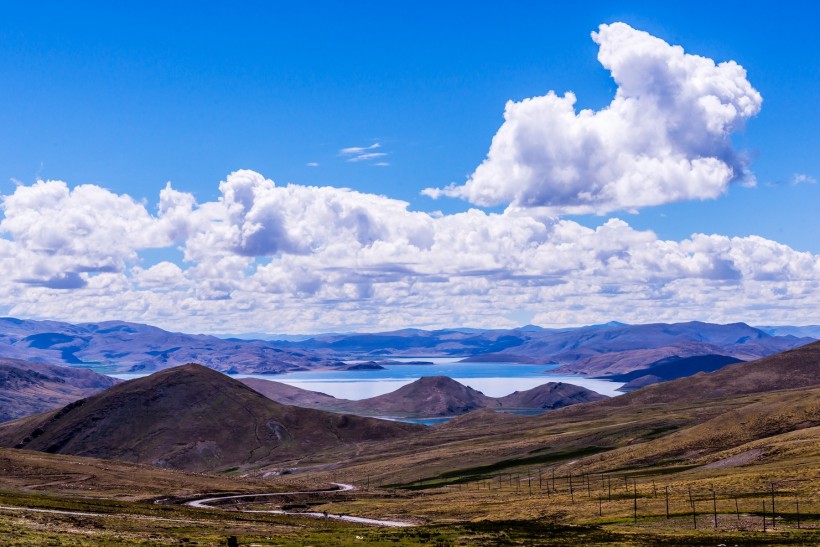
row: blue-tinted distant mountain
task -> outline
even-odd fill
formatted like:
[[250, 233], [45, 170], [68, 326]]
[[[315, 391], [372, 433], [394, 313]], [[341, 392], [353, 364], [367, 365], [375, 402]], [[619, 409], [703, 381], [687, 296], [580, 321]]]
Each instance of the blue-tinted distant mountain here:
[[373, 358], [390, 355], [459, 357], [470, 361], [551, 364], [561, 365], [558, 372], [608, 376], [645, 368], [664, 358], [683, 358], [707, 355], [724, 355], [743, 360], [751, 360], [809, 343], [814, 339], [789, 336], [774, 336], [743, 323], [722, 325], [699, 322], [664, 324], [629, 325], [615, 322], [579, 328], [488, 330], [481, 332], [464, 332], [453, 329], [426, 331], [408, 329], [382, 333], [320, 336], [287, 346], [313, 351], [332, 357], [351, 356]]
[[770, 335], [781, 336], [785, 336], [789, 335], [797, 337], [808, 337], [816, 339], [820, 339], [820, 325], [809, 325], [805, 326], [762, 326], [756, 327]]
[[195, 361], [218, 371], [236, 373], [278, 373], [337, 364], [323, 357], [292, 349], [282, 348], [270, 342], [255, 340], [227, 340], [212, 336], [169, 332], [152, 326], [116, 321], [97, 323], [72, 324], [53, 321], [34, 321], [0, 317], [0, 356], [39, 362], [80, 366], [101, 366], [108, 372], [149, 372]]
[[519, 328], [503, 330], [444, 329], [438, 330], [404, 329], [380, 333], [329, 334], [296, 341], [240, 340], [170, 332], [151, 326], [118, 321], [78, 324], [1, 318], [0, 323], [0, 356], [40, 362], [81, 366], [102, 365], [105, 372], [148, 372], [195, 361], [221, 372], [274, 374], [291, 371], [340, 366], [340, 359], [375, 360], [392, 356], [419, 357], [452, 357], [472, 361], [548, 364], [560, 364], [559, 372], [606, 376], [642, 369], [664, 358], [683, 358], [707, 355], [724, 355], [747, 361], [805, 344], [814, 339], [772, 335], [742, 323], [720, 325], [698, 322], [667, 324], [628, 325], [617, 323], [562, 329]]
[[651, 364], [646, 368], [622, 374], [608, 376], [607, 379], [620, 382], [626, 382], [620, 390], [627, 391], [655, 383], [672, 380], [693, 375], [702, 372], [713, 372], [725, 366], [744, 361], [725, 355], [703, 355], [684, 358], [672, 357], [663, 359]]

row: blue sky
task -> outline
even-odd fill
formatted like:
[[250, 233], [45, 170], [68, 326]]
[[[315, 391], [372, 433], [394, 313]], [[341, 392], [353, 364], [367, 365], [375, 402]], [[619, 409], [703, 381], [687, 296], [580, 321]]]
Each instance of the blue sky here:
[[[758, 236], [810, 257], [795, 269], [816, 267], [820, 244], [816, 214], [820, 196], [818, 154], [818, 49], [813, 37], [818, 8], [788, 1], [764, 10], [745, 3], [618, 3], [586, 3], [582, 9], [539, 2], [477, 3], [315, 3], [305, 6], [244, 3], [240, 6], [194, 2], [154, 3], [35, 3], [5, 3], [0, 9], [0, 193], [8, 197], [40, 180], [93, 185], [113, 195], [127, 194], [156, 218], [159, 193], [170, 180], [175, 191], [193, 196], [199, 208], [225, 197], [218, 184], [235, 171], [246, 168], [282, 184], [346, 188], [408, 202], [409, 211], [440, 212], [446, 217], [477, 208], [487, 214], [503, 215], [511, 200], [487, 202], [464, 186], [485, 158], [502, 123], [506, 102], [571, 91], [578, 97], [574, 108], [599, 110], [609, 105], [619, 87], [597, 57], [599, 46], [589, 36], [601, 24], [620, 22], [717, 63], [735, 60], [762, 99], [762, 106], [731, 131], [732, 155], [742, 159], [757, 184], [736, 180], [707, 196], [663, 197], [651, 203], [598, 200], [583, 211], [549, 201], [551, 216], [595, 231], [611, 220], [678, 244], [696, 233], [734, 237]], [[397, 296], [379, 295], [379, 286], [392, 283], [417, 283], [420, 275], [454, 278], [460, 272], [379, 259], [379, 270], [404, 271], [399, 277], [336, 280], [340, 294], [323, 294], [315, 287], [335, 284], [326, 277], [300, 288], [250, 289], [246, 285], [217, 289], [218, 278], [250, 278], [269, 263], [293, 277], [311, 264], [283, 265], [329, 244], [326, 237], [294, 251], [284, 244], [262, 245], [262, 252], [234, 248], [238, 262], [204, 280], [205, 260], [193, 250], [192, 234], [132, 244], [126, 252], [109, 252], [96, 240], [42, 246], [42, 226], [6, 225], [3, 237], [33, 253], [31, 269], [0, 295], [8, 314], [60, 318], [65, 298], [84, 303], [85, 319], [122, 318], [164, 324], [179, 322], [173, 311], [159, 311], [150, 298], [170, 296], [137, 281], [141, 271], [173, 262], [190, 283], [179, 288], [180, 309], [189, 309], [183, 324], [203, 330], [228, 331], [228, 323], [188, 318], [217, 313], [239, 318], [249, 304], [224, 307], [243, 291], [260, 291], [315, 303], [309, 315], [263, 325], [271, 332], [455, 324], [489, 326], [538, 317], [544, 308], [576, 306], [540, 293], [512, 303], [513, 290], [486, 301], [495, 277], [476, 273], [492, 269], [496, 277], [505, 267], [473, 265], [463, 279], [482, 279], [489, 286], [452, 286], [430, 301], [414, 301], [420, 309], [441, 308], [428, 316], [392, 312]], [[772, 295], [792, 294], [790, 302], [753, 299], [751, 286], [736, 289], [745, 296], [718, 314], [687, 296], [685, 311], [665, 319], [764, 320], [784, 322], [818, 277], [814, 270], [780, 280], [802, 283], [801, 287], [768, 287]], [[636, 302], [624, 300], [621, 307], [589, 303], [579, 312], [540, 317], [543, 324], [619, 319], [651, 321], [658, 314], [622, 313]], [[445, 304], [453, 294], [477, 294], [464, 314], [447, 314]], [[246, 320], [253, 324], [285, 304], [280, 299], [256, 306]], [[460, 196], [435, 199], [420, 194], [424, 188], [444, 188], [453, 182]], [[561, 277], [530, 265], [503, 279], [533, 277]], [[596, 288], [628, 293], [612, 271]], [[361, 318], [352, 322], [326, 311], [341, 302]], [[666, 299], [669, 281], [651, 299]], [[772, 267], [748, 276], [760, 282]], [[84, 239], [93, 229], [85, 226], [74, 237]], [[374, 147], [354, 155], [342, 149]], [[484, 312], [489, 305], [502, 308], [496, 315]], [[658, 283], [644, 272], [635, 279]]]

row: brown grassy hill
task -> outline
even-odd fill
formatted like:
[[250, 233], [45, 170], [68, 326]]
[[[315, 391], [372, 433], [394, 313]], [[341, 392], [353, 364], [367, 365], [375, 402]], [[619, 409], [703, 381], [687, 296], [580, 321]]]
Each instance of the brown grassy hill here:
[[550, 382], [525, 391], [517, 391], [509, 395], [497, 399], [504, 408], [517, 409], [541, 409], [548, 410], [560, 408], [577, 404], [601, 400], [609, 398], [583, 387], [560, 382]]
[[429, 416], [451, 416], [461, 414], [482, 408], [493, 408], [501, 406], [496, 400], [445, 376], [433, 376], [421, 378], [388, 394], [353, 402], [346, 406], [350, 411], [389, 415]]
[[624, 447], [606, 454], [604, 459], [606, 466], [643, 466], [682, 462], [687, 463], [691, 460], [747, 444], [751, 442], [781, 435], [797, 430], [820, 427], [820, 388], [781, 391], [762, 395], [758, 401], [724, 412], [709, 420], [645, 443]]
[[753, 361], [728, 365], [712, 373], [706, 373], [649, 386], [609, 400], [599, 404], [610, 407], [615, 406], [640, 405], [669, 402], [694, 402], [733, 396], [815, 386], [820, 385], [820, 340], [800, 347]]
[[432, 417], [457, 416], [480, 409], [541, 410], [550, 410], [585, 402], [600, 400], [606, 397], [582, 387], [564, 383], [549, 383], [521, 392], [517, 391], [505, 397], [497, 398], [487, 396], [448, 377], [439, 376], [422, 378], [388, 394], [356, 401], [335, 398], [326, 394], [302, 389], [278, 382], [263, 379], [247, 378], [240, 381], [266, 396], [280, 403], [332, 411], [396, 417]]
[[46, 492], [57, 493], [75, 498], [102, 498], [141, 501], [172, 496], [192, 496], [206, 492], [255, 492], [271, 491], [277, 488], [270, 481], [250, 480], [233, 475], [192, 473], [140, 464], [14, 449], [0, 448], [0, 491]]
[[[811, 426], [814, 420], [811, 408], [804, 409], [789, 405], [808, 401], [809, 385], [820, 389], [820, 342], [755, 361], [728, 366], [716, 372], [654, 385], [614, 398], [563, 408], [537, 416], [511, 417], [489, 412], [474, 413], [435, 427], [426, 435], [405, 439], [400, 443], [386, 442], [359, 459], [372, 474], [383, 473], [396, 482], [453, 473], [461, 468], [470, 473], [484, 473], [486, 469], [502, 470], [528, 465], [549, 465], [578, 461], [573, 468], [592, 466], [609, 469], [616, 467], [615, 455], [635, 450], [624, 458], [624, 465], [648, 465], [652, 462], [704, 457], [708, 451], [697, 445], [689, 445], [689, 439], [704, 438], [709, 451], [729, 450], [737, 443], [747, 443], [773, 435], [783, 435], [792, 429]], [[742, 413], [754, 414], [765, 410], [767, 400], [775, 414], [738, 433], [735, 429]]]
[[114, 459], [196, 471], [275, 462], [350, 443], [399, 437], [424, 430], [418, 426], [319, 411], [278, 404], [240, 383], [220, 373], [198, 365], [190, 364], [162, 371], [146, 377], [119, 384], [100, 394], [78, 401], [59, 410], [0, 425], [0, 446], [15, 447], [54, 453]]
[[71, 402], [94, 394], [115, 384], [119, 380], [87, 370], [21, 360], [0, 358], [0, 422], [6, 421], [64, 406]]

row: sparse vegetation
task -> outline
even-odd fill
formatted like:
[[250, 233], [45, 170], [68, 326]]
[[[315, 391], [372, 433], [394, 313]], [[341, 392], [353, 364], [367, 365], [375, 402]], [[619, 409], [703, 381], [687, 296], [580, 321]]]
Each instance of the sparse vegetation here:
[[[773, 391], [760, 387], [767, 381], [779, 386], [779, 378], [759, 377], [760, 365], [743, 364], [753, 370], [735, 386], [704, 377], [681, 380], [635, 392], [612, 401], [579, 405], [537, 417], [502, 416], [489, 412], [474, 413], [414, 436], [386, 441], [337, 445], [287, 462], [235, 469], [224, 465], [216, 475], [182, 473], [143, 466], [17, 450], [1, 449], [0, 536], [8, 544], [179, 544], [222, 545], [234, 535], [239, 545], [494, 545], [663, 544], [792, 545], [820, 543], [820, 386]], [[299, 491], [329, 486], [331, 482], [355, 483], [357, 491], [291, 495], [205, 510], [180, 506], [181, 502], [204, 493]], [[415, 528], [389, 529], [325, 519], [249, 512], [283, 508], [416, 522]], [[790, 375], [803, 359], [804, 377], [817, 377], [816, 346], [770, 361]], [[39, 513], [14, 507], [69, 511], [76, 514]]]

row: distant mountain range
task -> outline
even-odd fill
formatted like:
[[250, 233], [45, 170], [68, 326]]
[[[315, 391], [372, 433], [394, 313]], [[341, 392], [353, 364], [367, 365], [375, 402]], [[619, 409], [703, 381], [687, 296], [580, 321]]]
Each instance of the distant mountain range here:
[[[79, 324], [0, 318], [0, 356], [46, 363], [95, 368], [108, 373], [150, 372], [192, 362], [227, 373], [275, 374], [300, 370], [343, 367], [342, 359], [383, 359], [389, 356], [441, 356], [473, 361], [546, 364], [561, 365], [556, 372], [600, 376], [612, 376], [646, 368], [663, 359], [721, 355], [743, 360], [751, 360], [812, 342], [814, 338], [769, 333], [742, 323], [720, 325], [698, 322], [667, 324], [627, 325], [615, 322], [573, 329], [547, 329], [531, 326], [507, 330], [448, 329], [431, 331], [409, 329], [380, 333], [334, 334], [305, 339], [268, 341], [218, 338], [214, 336], [173, 333], [151, 326], [117, 321]], [[795, 333], [814, 332], [811, 327], [793, 327]], [[775, 332], [785, 332], [791, 327], [767, 327]]]
[[820, 339], [820, 325], [810, 325], [806, 326], [764, 326], [756, 327], [768, 334], [778, 336], [783, 336], [808, 337], [816, 339]]
[[561, 365], [557, 372], [603, 376], [619, 374], [645, 368], [662, 359], [675, 357], [682, 358], [706, 355], [724, 355], [743, 360], [751, 360], [812, 342], [815, 338], [773, 335], [742, 323], [721, 325], [699, 322], [635, 325], [613, 322], [605, 324], [573, 329], [546, 329], [527, 327], [520, 329], [467, 332], [458, 329], [428, 331], [409, 329], [373, 334], [329, 335], [296, 342], [282, 342], [284, 347], [315, 352], [328, 357], [353, 356], [372, 358], [383, 356], [437, 356], [458, 357], [471, 361], [552, 364]]
[[108, 373], [137, 372], [150, 372], [193, 362], [227, 373], [273, 374], [342, 364], [312, 353], [307, 354], [301, 350], [281, 347], [269, 342], [254, 340], [224, 339], [207, 335], [195, 335], [169, 332], [152, 326], [116, 321], [76, 324], [53, 321], [40, 321], [0, 318], [0, 356], [25, 360], [73, 366], [96, 366]]
[[423, 418], [456, 416], [479, 409], [510, 410], [550, 410], [574, 404], [599, 400], [607, 398], [589, 389], [570, 384], [550, 382], [522, 392], [517, 391], [504, 397], [496, 398], [487, 396], [446, 376], [433, 376], [421, 378], [390, 393], [357, 401], [335, 398], [329, 395], [298, 388], [279, 382], [255, 378], [246, 378], [239, 381], [279, 403], [340, 412], [350, 412], [355, 414], [401, 418]]

